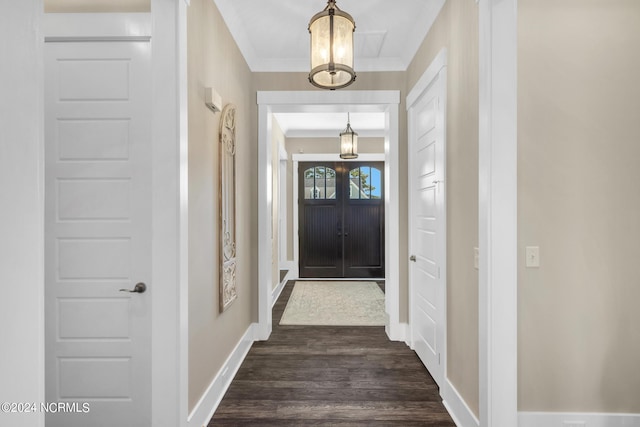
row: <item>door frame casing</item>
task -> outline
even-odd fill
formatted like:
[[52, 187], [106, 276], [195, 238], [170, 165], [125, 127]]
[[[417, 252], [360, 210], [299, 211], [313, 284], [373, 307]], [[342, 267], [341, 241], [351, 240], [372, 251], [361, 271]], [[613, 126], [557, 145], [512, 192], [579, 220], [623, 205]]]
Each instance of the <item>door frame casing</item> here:
[[518, 314], [517, 299], [517, 87], [518, 13], [517, 0], [482, 0], [479, 4], [479, 357], [479, 405], [480, 425], [484, 427], [518, 425], [517, 338]]
[[385, 200], [385, 250], [386, 312], [390, 318], [385, 331], [391, 340], [405, 340], [405, 330], [399, 322], [399, 178], [398, 144], [399, 140], [399, 116], [400, 91], [388, 90], [378, 91], [342, 91], [336, 92], [306, 91], [257, 91], [258, 113], [258, 327], [256, 339], [267, 340], [272, 330], [272, 317], [271, 313], [272, 301], [271, 264], [273, 255], [271, 245], [273, 160], [271, 150], [271, 134], [274, 113], [293, 112], [348, 112], [366, 111], [385, 113], [386, 130], [385, 135], [385, 192], [388, 196]]
[[[324, 153], [310, 154], [292, 154], [293, 173], [292, 190], [293, 216], [292, 221], [293, 251], [293, 263], [295, 267], [295, 274], [294, 278], [299, 278], [299, 239], [295, 237], [299, 235], [299, 212], [298, 197], [299, 185], [298, 181], [299, 167], [299, 162], [346, 162], [369, 161], [380, 161], [384, 162], [386, 156], [382, 153], [376, 154], [359, 154], [357, 159], [341, 159], [338, 154], [322, 154]], [[385, 191], [385, 201], [387, 196]]]
[[279, 230], [278, 241], [279, 259], [278, 261], [279, 269], [286, 269], [289, 261], [287, 251], [288, 234], [287, 225], [288, 221], [287, 208], [288, 204], [287, 191], [288, 155], [284, 147], [284, 142], [279, 145], [279, 193], [278, 197], [279, 205], [278, 210], [279, 220], [278, 224], [284, 223], [286, 225]]
[[[44, 259], [44, 90], [42, 26], [44, 6], [42, 0], [35, 0], [27, 2], [11, 2], [11, 13], [0, 15], [0, 33], [7, 42], [0, 48], [8, 71], [4, 72], [0, 90], [3, 95], [0, 107], [5, 114], [0, 118], [2, 153], [0, 157], [0, 191], [6, 203], [0, 217], [2, 221], [0, 225], [0, 252], [4, 256], [0, 262], [0, 282], [5, 292], [0, 303], [0, 316], [3, 326], [0, 336], [2, 343], [3, 363], [0, 367], [0, 377], [7, 386], [2, 387], [0, 397], [1, 401], [26, 402], [45, 402], [45, 384]], [[37, 411], [33, 413], [0, 413], [0, 423], [21, 427], [44, 426], [44, 412]]]

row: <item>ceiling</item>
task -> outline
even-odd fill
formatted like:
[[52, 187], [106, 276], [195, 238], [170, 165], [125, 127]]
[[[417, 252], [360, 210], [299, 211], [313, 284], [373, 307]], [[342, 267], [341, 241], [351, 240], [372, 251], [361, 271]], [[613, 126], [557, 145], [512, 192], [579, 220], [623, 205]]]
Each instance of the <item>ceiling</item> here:
[[[312, 16], [325, 8], [326, 0], [214, 0], [250, 68], [253, 72], [286, 71], [309, 71], [309, 49], [310, 39], [307, 27]], [[357, 24], [354, 36], [355, 54], [354, 67], [357, 71], [405, 71], [435, 19], [445, 0], [337, 0], [337, 6], [352, 16]]]
[[[309, 72], [309, 37], [308, 28], [309, 19], [326, 6], [326, 0], [214, 0], [252, 72]], [[354, 38], [354, 68], [356, 72], [377, 71], [405, 71], [446, 0], [337, 0], [337, 6], [352, 16], [356, 23]], [[287, 137], [321, 136], [330, 133], [334, 135], [346, 127], [346, 113], [288, 113], [276, 115], [276, 119]], [[352, 128], [362, 136], [381, 136], [384, 130], [384, 115], [358, 113], [351, 116]]]
[[[274, 113], [274, 117], [285, 135], [290, 138], [301, 137], [328, 137], [337, 138], [340, 132], [346, 129], [347, 121], [347, 113], [341, 112], [322, 112], [324, 113], [315, 112], [313, 113]], [[385, 113], [381, 112], [355, 112], [349, 114], [349, 120], [352, 128], [361, 137], [381, 137], [385, 135]]]

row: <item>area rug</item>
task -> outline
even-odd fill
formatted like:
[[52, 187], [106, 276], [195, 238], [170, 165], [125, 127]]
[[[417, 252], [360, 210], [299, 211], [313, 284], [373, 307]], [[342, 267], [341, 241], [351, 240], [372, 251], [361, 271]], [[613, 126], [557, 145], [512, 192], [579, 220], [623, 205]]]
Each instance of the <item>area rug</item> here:
[[280, 325], [354, 326], [384, 326], [386, 317], [384, 309], [384, 294], [378, 285], [373, 282], [363, 282], [297, 281], [281, 318]]

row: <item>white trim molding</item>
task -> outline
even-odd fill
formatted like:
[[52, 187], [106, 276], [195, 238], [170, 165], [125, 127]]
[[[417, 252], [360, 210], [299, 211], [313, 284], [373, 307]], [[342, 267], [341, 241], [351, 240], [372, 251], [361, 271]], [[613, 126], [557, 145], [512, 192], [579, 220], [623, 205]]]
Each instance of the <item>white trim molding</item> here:
[[454, 386], [447, 377], [445, 382], [445, 386], [443, 390], [443, 403], [455, 423], [459, 427], [479, 427], [480, 423], [478, 419]]
[[188, 190], [189, 186], [188, 161], [188, 92], [187, 23], [187, 16], [189, 4], [189, 0], [178, 4], [177, 34], [178, 42], [178, 91], [179, 113], [179, 200], [179, 265], [178, 306], [179, 314], [178, 343], [179, 347], [178, 354], [178, 414], [180, 425], [186, 424], [189, 409], [188, 398], [189, 370], [189, 285], [189, 226], [188, 222], [189, 214], [189, 197]]
[[518, 421], [517, 406], [517, 225], [517, 0], [484, 0], [479, 3], [479, 56], [480, 60], [479, 77], [479, 272], [479, 399], [480, 425], [484, 427], [499, 426], [516, 426]]
[[212, 417], [252, 346], [254, 341], [255, 332], [258, 324], [252, 323], [248, 328], [226, 360], [222, 367], [218, 372], [188, 417], [188, 426], [199, 427], [207, 425]]
[[152, 405], [151, 424], [155, 427], [186, 427], [188, 410], [187, 403], [188, 360], [187, 301], [187, 253], [181, 252], [187, 245], [185, 234], [187, 227], [186, 163], [180, 161], [186, 157], [186, 112], [183, 105], [186, 87], [185, 63], [179, 61], [186, 61], [184, 40], [179, 38], [186, 36], [186, 9], [182, 2], [168, 2], [164, 0], [152, 0], [151, 10], [152, 46], [152, 101], [151, 108], [153, 149], [151, 153], [152, 173], [152, 284], [152, 331], [163, 331], [152, 335]]
[[409, 110], [424, 92], [433, 82], [443, 68], [447, 66], [447, 48], [442, 48], [411, 90], [407, 96], [406, 101], [406, 109]]
[[271, 105], [260, 104], [260, 92], [258, 92], [258, 213], [258, 323], [257, 338], [261, 340], [267, 340], [272, 332], [272, 300], [273, 296], [272, 271], [273, 252], [272, 247], [272, 227], [273, 205], [272, 191], [273, 175], [271, 142], [273, 117]]
[[151, 39], [152, 29], [152, 15], [148, 13], [75, 13], [71, 14], [63, 13], [46, 13], [44, 23], [45, 41], [50, 42], [107, 40], [111, 41], [126, 40], [136, 40], [147, 41]]
[[286, 260], [288, 261], [280, 262], [280, 270], [288, 270], [288, 272], [283, 281], [294, 280], [298, 278], [298, 265], [297, 261], [293, 260]]
[[289, 267], [297, 265], [292, 261], [286, 261], [285, 263], [281, 263], [279, 270], [287, 269], [286, 275], [282, 278], [277, 286], [273, 289], [272, 294], [272, 309], [278, 300], [288, 281], [294, 278], [294, 272], [292, 271], [293, 267]]
[[565, 413], [547, 412], [518, 412], [518, 427], [578, 427], [582, 426], [587, 427], [635, 427], [640, 426], [640, 414], [606, 413], [573, 413], [569, 412]]
[[[273, 113], [318, 112], [385, 112], [385, 191], [389, 196], [385, 202], [385, 241], [387, 242], [385, 264], [386, 297], [385, 302], [389, 320], [386, 331], [391, 340], [403, 340], [405, 335], [399, 323], [399, 204], [397, 200], [399, 189], [399, 176], [398, 145], [399, 136], [398, 109], [400, 101], [400, 91], [383, 91], [261, 91], [257, 92], [258, 114], [258, 238], [258, 275], [259, 279], [258, 304], [258, 338], [264, 340], [268, 339], [272, 329], [272, 317], [271, 312], [273, 293], [271, 274], [272, 259], [271, 236], [272, 212], [271, 182], [273, 173], [270, 147]], [[297, 246], [294, 239], [294, 261], [297, 261]], [[294, 164], [294, 177], [297, 171]], [[297, 217], [294, 211], [294, 222]]]
[[[0, 82], [0, 128], [2, 132], [0, 138], [0, 193], [4, 202], [0, 216], [0, 281], [4, 294], [0, 300], [0, 340], [2, 344], [0, 402], [45, 402], [45, 374], [44, 257], [45, 239], [44, 228], [45, 218], [44, 195], [44, 57], [42, 37], [43, 0], [3, 2], [0, 17], [0, 37], [7, 42], [0, 43], [0, 54], [4, 65]], [[46, 424], [44, 411], [13, 413], [0, 411], [0, 425], [18, 427], [42, 427]]]

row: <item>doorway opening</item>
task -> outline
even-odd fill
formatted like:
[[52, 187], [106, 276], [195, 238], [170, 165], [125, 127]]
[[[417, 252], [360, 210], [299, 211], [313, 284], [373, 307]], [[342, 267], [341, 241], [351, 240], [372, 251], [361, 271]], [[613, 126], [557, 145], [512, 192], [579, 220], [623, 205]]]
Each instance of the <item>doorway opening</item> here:
[[299, 278], [384, 278], [384, 261], [385, 255], [384, 232], [384, 164], [380, 162], [307, 162], [299, 164], [299, 192], [298, 197], [299, 227]]
[[[399, 322], [399, 255], [400, 251], [399, 232], [399, 175], [398, 154], [399, 126], [398, 121], [400, 97], [400, 91], [342, 91], [338, 92], [296, 91], [258, 92], [258, 205], [258, 284], [259, 288], [258, 303], [258, 325], [256, 339], [267, 340], [272, 330], [272, 314], [271, 310], [274, 300], [272, 277], [273, 254], [272, 237], [277, 231], [272, 229], [273, 219], [273, 173], [274, 169], [272, 143], [274, 114], [282, 113], [371, 112], [383, 113], [385, 122], [384, 137], [384, 235], [385, 249], [384, 254], [385, 308], [388, 318], [385, 330], [390, 339], [402, 341], [406, 338], [406, 325]], [[297, 222], [295, 212], [292, 219]], [[295, 154], [292, 158], [295, 167]]]

